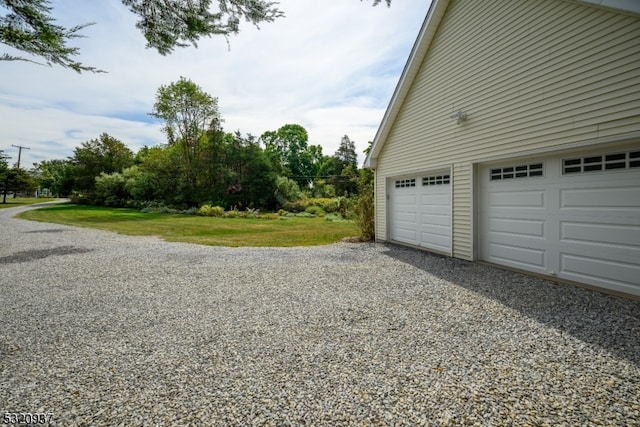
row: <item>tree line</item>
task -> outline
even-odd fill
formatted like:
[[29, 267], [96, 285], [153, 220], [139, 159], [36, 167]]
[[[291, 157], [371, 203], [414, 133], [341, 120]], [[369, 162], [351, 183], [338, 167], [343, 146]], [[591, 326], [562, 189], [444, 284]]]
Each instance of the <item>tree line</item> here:
[[125, 143], [105, 133], [76, 147], [69, 158], [37, 162], [24, 180], [12, 182], [13, 190], [24, 190], [39, 187], [54, 195], [71, 197], [74, 202], [86, 204], [141, 208], [152, 204], [184, 209], [206, 205], [243, 209], [277, 209], [302, 198], [324, 198], [341, 197], [354, 199], [372, 178], [370, 172], [358, 168], [354, 142], [346, 135], [341, 139], [339, 147], [333, 155], [324, 155], [321, 146], [310, 144], [307, 130], [299, 124], [285, 124], [278, 129], [265, 132], [259, 137], [239, 132], [224, 132], [217, 98], [206, 93], [192, 81], [182, 77], [178, 81], [158, 88], [152, 114], [163, 121], [167, 142], [161, 145], [143, 148], [134, 153]]

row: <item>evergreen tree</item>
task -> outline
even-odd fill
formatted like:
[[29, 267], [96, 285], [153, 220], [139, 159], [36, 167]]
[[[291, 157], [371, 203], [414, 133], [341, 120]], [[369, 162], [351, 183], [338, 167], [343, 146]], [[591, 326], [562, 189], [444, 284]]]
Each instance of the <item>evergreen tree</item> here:
[[355, 148], [355, 142], [351, 141], [347, 135], [344, 135], [341, 139], [340, 144], [334, 155], [335, 159], [336, 158], [345, 165], [350, 164], [357, 168], [357, 154]]

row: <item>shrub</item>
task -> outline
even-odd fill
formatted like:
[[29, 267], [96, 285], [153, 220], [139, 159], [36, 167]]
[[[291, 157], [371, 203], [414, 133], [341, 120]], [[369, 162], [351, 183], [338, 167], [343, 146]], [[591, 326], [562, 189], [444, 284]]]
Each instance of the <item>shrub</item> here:
[[280, 209], [277, 213], [278, 216], [283, 217], [288, 215], [289, 213], [289, 212], [283, 209]]
[[156, 213], [167, 214], [176, 214], [181, 212], [177, 209], [164, 206], [155, 210]]
[[356, 221], [361, 233], [361, 239], [365, 241], [373, 241], [375, 238], [375, 214], [374, 191], [374, 173], [369, 169], [363, 169], [359, 171], [358, 186], [359, 196], [355, 203], [354, 209], [356, 216]]
[[354, 208], [354, 200], [346, 197], [338, 197], [338, 207], [337, 211], [342, 217], [347, 218], [353, 217], [352, 211]]
[[229, 218], [235, 218], [239, 216], [240, 216], [240, 214], [238, 210], [234, 208], [224, 213], [224, 217]]
[[315, 215], [307, 212], [301, 212], [294, 215], [296, 217], [308, 218], [312, 218], [316, 217]]
[[192, 207], [182, 211], [181, 213], [187, 215], [196, 215], [198, 211], [198, 208], [194, 207]]
[[219, 206], [203, 205], [198, 209], [197, 214], [203, 216], [220, 217], [224, 216], [224, 208], [223, 208]]
[[90, 193], [81, 193], [74, 190], [70, 196], [70, 199], [72, 203], [80, 205], [88, 205], [92, 203], [94, 199], [94, 195]]
[[260, 213], [259, 209], [247, 208], [246, 207], [245, 213], [245, 217], [252, 218], [258, 218]]
[[159, 209], [165, 207], [163, 203], [155, 201], [149, 201], [145, 202], [139, 202], [137, 203], [137, 207], [141, 212], [146, 213], [150, 213], [159, 212]]
[[305, 210], [305, 212], [311, 214], [315, 216], [324, 216], [325, 214], [325, 212], [321, 207], [313, 205], [312, 206], [308, 206]]
[[315, 206], [319, 206], [324, 212], [328, 213], [332, 213], [338, 211], [339, 205], [339, 198], [315, 198], [311, 200], [311, 204]]
[[112, 207], [122, 207], [126, 206], [126, 201], [131, 197], [125, 187], [126, 181], [122, 174], [118, 173], [107, 174], [103, 172], [99, 176], [95, 178], [95, 198], [94, 203], [101, 204]]
[[341, 215], [334, 213], [330, 213], [325, 216], [325, 221], [334, 222], [344, 221], [343, 217]]
[[297, 183], [291, 179], [284, 177], [280, 176], [276, 178], [276, 185], [275, 196], [277, 201], [280, 206], [284, 206], [285, 203], [301, 199], [303, 195]]
[[288, 211], [293, 212], [303, 212], [310, 204], [310, 199], [297, 199], [299, 200], [284, 202], [286, 203], [282, 204], [282, 208]]
[[306, 209], [312, 206], [319, 207], [326, 213], [340, 212], [341, 206], [347, 206], [348, 199], [341, 197], [336, 198], [303, 198], [287, 202], [282, 205], [282, 208], [288, 211], [295, 212], [301, 212], [306, 211]]
[[336, 195], [336, 191], [334, 186], [326, 182], [326, 180], [319, 179], [315, 181], [313, 186], [310, 190], [310, 194], [315, 198], [334, 198]]

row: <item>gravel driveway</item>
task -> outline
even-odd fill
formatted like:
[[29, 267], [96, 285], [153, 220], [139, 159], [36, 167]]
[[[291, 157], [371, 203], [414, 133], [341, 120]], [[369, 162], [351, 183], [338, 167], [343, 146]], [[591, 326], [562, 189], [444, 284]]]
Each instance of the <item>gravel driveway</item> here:
[[355, 425], [640, 425], [640, 303], [462, 261], [383, 244], [341, 244], [309, 248], [222, 248], [163, 242], [154, 238], [127, 237], [107, 232], [11, 219], [23, 207], [0, 211], [0, 412], [54, 413], [50, 426], [215, 425], [330, 426]]

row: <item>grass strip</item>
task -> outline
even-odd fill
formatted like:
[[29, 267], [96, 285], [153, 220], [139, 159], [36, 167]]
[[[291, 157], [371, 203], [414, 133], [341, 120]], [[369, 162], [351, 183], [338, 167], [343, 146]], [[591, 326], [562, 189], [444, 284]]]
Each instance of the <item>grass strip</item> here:
[[84, 206], [66, 204], [46, 207], [21, 213], [17, 217], [29, 220], [93, 228], [129, 235], [144, 236], [157, 236], [167, 241], [192, 243], [215, 246], [246, 247], [279, 247], [310, 246], [332, 244], [344, 238], [359, 235], [358, 227], [352, 222], [344, 221], [325, 221], [322, 217], [310, 218], [291, 217], [283, 219], [245, 218], [223, 218], [173, 214], [143, 213], [137, 210]]
[[19, 198], [7, 197], [6, 199], [6, 203], [2, 203], [3, 199], [2, 193], [0, 196], [0, 209], [7, 208], [11, 208], [26, 205], [48, 202], [57, 200], [53, 198], [46, 198], [40, 197], [42, 198], [30, 197], [17, 197]]

